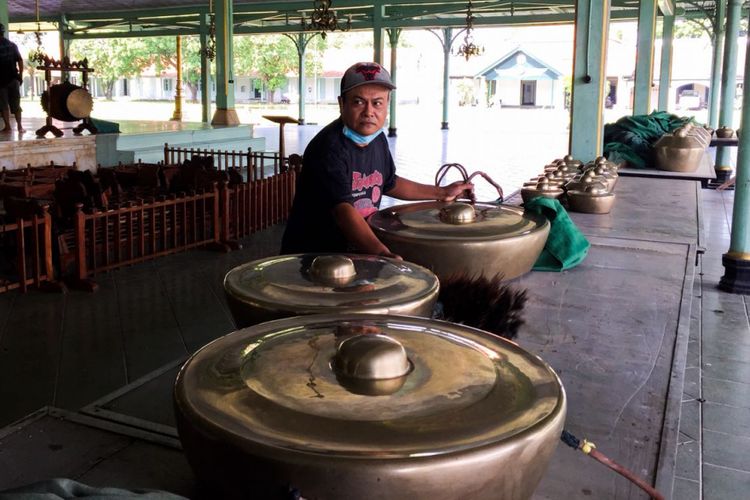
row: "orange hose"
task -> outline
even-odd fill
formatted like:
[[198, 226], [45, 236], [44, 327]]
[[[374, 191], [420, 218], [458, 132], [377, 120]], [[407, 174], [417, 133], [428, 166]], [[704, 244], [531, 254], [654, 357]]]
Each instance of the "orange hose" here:
[[642, 478], [636, 476], [633, 472], [607, 457], [596, 449], [595, 448], [590, 450], [587, 454], [629, 480], [635, 484], [651, 496], [652, 499], [657, 500], [664, 500], [664, 496], [649, 484], [645, 482]]

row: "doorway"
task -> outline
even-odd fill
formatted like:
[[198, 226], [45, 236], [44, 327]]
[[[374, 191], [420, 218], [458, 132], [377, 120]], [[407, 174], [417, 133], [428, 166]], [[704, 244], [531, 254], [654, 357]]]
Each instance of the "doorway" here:
[[536, 90], [536, 81], [521, 81], [521, 106], [535, 106]]

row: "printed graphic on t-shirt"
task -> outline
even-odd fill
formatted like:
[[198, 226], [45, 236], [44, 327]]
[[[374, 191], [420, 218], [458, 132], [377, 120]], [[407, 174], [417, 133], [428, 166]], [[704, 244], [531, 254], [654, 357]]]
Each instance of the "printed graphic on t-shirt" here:
[[362, 216], [366, 217], [374, 212], [378, 210], [383, 182], [383, 177], [379, 170], [367, 175], [355, 171], [352, 175], [352, 197], [358, 199], [352, 204]]

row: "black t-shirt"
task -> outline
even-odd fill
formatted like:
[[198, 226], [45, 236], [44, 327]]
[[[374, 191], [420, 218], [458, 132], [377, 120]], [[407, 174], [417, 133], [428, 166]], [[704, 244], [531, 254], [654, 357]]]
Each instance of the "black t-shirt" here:
[[364, 218], [379, 209], [382, 194], [391, 190], [395, 183], [395, 167], [385, 136], [381, 134], [365, 147], [360, 147], [343, 135], [343, 123], [340, 118], [328, 125], [315, 136], [305, 150], [303, 168], [297, 181], [295, 198], [282, 242], [281, 253], [343, 252], [351, 250], [333, 215], [334, 207], [343, 202], [351, 203]]

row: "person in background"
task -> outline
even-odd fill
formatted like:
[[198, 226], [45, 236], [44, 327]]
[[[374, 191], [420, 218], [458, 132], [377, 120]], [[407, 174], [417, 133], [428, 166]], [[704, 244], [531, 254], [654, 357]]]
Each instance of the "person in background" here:
[[460, 194], [473, 192], [473, 184], [460, 181], [444, 186], [421, 184], [397, 175], [384, 130], [389, 107], [390, 93], [395, 87], [388, 72], [379, 64], [372, 62], [361, 62], [349, 67], [342, 78], [339, 99], [340, 117], [329, 124], [312, 139], [303, 154], [303, 167], [297, 182], [296, 191], [291, 212], [282, 241], [281, 254], [353, 252], [401, 258], [393, 254], [375, 235], [364, 218], [378, 210], [383, 194], [403, 200], [427, 200], [454, 201]]
[[4, 122], [4, 127], [0, 133], [11, 133], [10, 113], [14, 114], [17, 126], [18, 133], [21, 134], [25, 131], [22, 126], [22, 110], [20, 106], [20, 87], [24, 68], [23, 59], [16, 44], [12, 42], [5, 37], [5, 26], [0, 22], [0, 107]]

